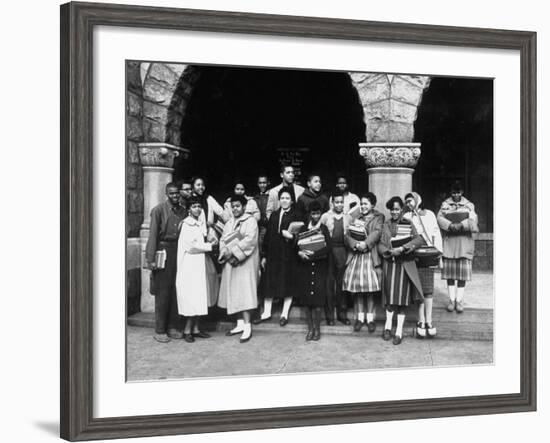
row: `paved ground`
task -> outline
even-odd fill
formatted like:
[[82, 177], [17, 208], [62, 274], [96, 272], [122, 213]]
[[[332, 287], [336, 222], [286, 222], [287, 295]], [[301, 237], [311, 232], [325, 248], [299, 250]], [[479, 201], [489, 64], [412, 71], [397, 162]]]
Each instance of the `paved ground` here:
[[221, 332], [214, 332], [211, 339], [197, 340], [190, 344], [178, 339], [166, 344], [160, 344], [153, 340], [151, 328], [128, 327], [128, 381], [170, 379], [176, 378], [307, 372], [457, 365], [491, 364], [493, 360], [493, 345], [491, 341], [441, 340], [437, 338], [430, 340], [419, 340], [407, 335], [399, 346], [383, 341], [379, 331], [369, 335], [366, 330], [348, 336], [324, 334], [319, 342], [305, 342], [303, 333], [290, 332], [277, 334], [269, 331], [255, 331], [249, 343], [239, 344], [238, 336], [227, 337]]
[[[181, 340], [175, 340], [167, 344], [160, 344], [153, 340], [151, 327], [127, 326], [127, 381], [241, 375], [353, 370], [437, 366], [491, 364], [493, 360], [492, 330], [494, 298], [492, 273], [476, 273], [466, 287], [466, 314], [447, 313], [444, 309], [447, 303], [446, 284], [436, 272], [435, 281], [434, 319], [438, 328], [438, 337], [432, 340], [419, 340], [411, 336], [412, 326], [408, 323], [404, 331], [405, 335], [402, 345], [396, 346], [381, 339], [381, 322], [375, 334], [368, 334], [365, 327], [359, 334], [351, 332], [351, 327], [336, 326], [331, 329], [322, 323], [322, 330], [331, 332], [323, 334], [320, 342], [305, 342], [304, 324], [303, 320], [293, 318], [283, 333], [275, 319], [273, 324], [263, 324], [255, 327], [253, 337], [248, 343], [240, 344], [238, 340], [239, 336], [225, 337], [222, 328], [229, 328], [229, 324], [218, 324], [212, 338], [189, 344]], [[153, 325], [153, 314], [139, 314], [129, 324]]]

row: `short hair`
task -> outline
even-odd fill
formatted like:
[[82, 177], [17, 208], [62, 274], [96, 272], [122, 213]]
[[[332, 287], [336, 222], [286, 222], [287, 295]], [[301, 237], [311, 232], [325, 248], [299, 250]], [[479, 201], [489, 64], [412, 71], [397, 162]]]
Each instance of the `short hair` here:
[[240, 195], [234, 194], [230, 197], [230, 203], [235, 202], [237, 201], [241, 203], [243, 207], [245, 207], [247, 203], [247, 200], [245, 196], [244, 195]]
[[264, 173], [260, 173], [259, 175], [258, 173], [257, 180], [259, 180], [261, 178], [265, 178], [269, 183], [269, 179], [268, 174]]
[[410, 198], [413, 198], [414, 200], [414, 195], [410, 192], [406, 194], [404, 198], [405, 201]]
[[188, 184], [193, 185], [193, 180], [190, 178], [184, 178], [178, 181], [180, 182], [178, 182], [180, 189], [184, 184]]
[[294, 193], [291, 188], [287, 186], [283, 186], [278, 192], [278, 199], [280, 199], [280, 198], [283, 193], [288, 193], [290, 196], [293, 203], [295, 201], [294, 197]]
[[234, 183], [233, 189], [234, 188], [238, 185], [242, 185], [245, 189], [246, 191], [246, 185], [244, 181], [242, 180], [236, 180]]
[[451, 192], [457, 192], [464, 191], [464, 188], [462, 183], [460, 180], [456, 180], [452, 183], [451, 188]]
[[177, 183], [175, 182], [170, 182], [165, 185], [165, 190], [167, 193], [169, 188], [174, 188], [178, 190], [179, 190], [179, 187]]
[[203, 206], [203, 201], [197, 196], [191, 196], [191, 197], [187, 199], [187, 206], [189, 209], [192, 205], [196, 204], [199, 204], [202, 208]]
[[309, 173], [307, 177], [307, 181], [309, 182], [315, 177], [319, 177], [320, 180], [321, 178], [321, 176], [317, 173]]
[[280, 168], [280, 172], [283, 173], [284, 173], [285, 169], [290, 167], [291, 168], [292, 168], [294, 172], [294, 167], [292, 165], [286, 164], [282, 163], [284, 164], [281, 164]]
[[343, 197], [344, 199], [344, 194], [341, 190], [337, 189], [332, 193], [332, 198], [334, 201], [334, 198], [339, 197]]
[[377, 200], [377, 198], [375, 194], [371, 192], [365, 192], [367, 193], [361, 194], [360, 199], [366, 198], [370, 202], [373, 207], [376, 206]]
[[342, 173], [338, 173], [336, 176], [336, 181], [337, 183], [339, 179], [345, 179], [347, 184], [348, 180], [347, 176]]
[[402, 208], [404, 207], [404, 203], [402, 199], [398, 196], [392, 196], [386, 203], [386, 207], [388, 210], [392, 210], [395, 203], [397, 202], [400, 206]]
[[317, 200], [313, 200], [310, 204], [308, 210], [309, 213], [314, 212], [322, 212], [322, 208], [321, 203]]
[[195, 182], [198, 180], [202, 180], [205, 186], [206, 186], [206, 182], [204, 178], [201, 176], [195, 176], [191, 178], [191, 183], [194, 187]]

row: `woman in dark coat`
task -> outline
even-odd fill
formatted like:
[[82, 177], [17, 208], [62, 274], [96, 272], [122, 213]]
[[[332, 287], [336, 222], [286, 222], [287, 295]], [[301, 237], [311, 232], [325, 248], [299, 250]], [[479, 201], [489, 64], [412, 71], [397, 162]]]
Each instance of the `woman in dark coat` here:
[[327, 227], [321, 223], [322, 207], [318, 201], [312, 201], [309, 207], [309, 221], [300, 230], [300, 234], [312, 230], [316, 230], [324, 236], [325, 247], [315, 250], [300, 249], [297, 240], [296, 245], [299, 262], [296, 269], [296, 276], [299, 302], [305, 307], [308, 326], [308, 331], [306, 337], [307, 341], [312, 340], [316, 341], [320, 339], [320, 328], [321, 310], [325, 305], [327, 297], [328, 284], [327, 280], [328, 276], [328, 257], [331, 248], [330, 235]]
[[264, 240], [262, 253], [261, 266], [265, 271], [263, 276], [264, 308], [262, 315], [254, 321], [255, 325], [271, 318], [272, 303], [274, 299], [283, 299], [284, 303], [279, 323], [282, 327], [287, 324], [294, 291], [293, 271], [297, 262], [296, 253], [294, 247], [294, 237], [288, 230], [290, 224], [299, 220], [294, 208], [293, 194], [288, 187], [283, 187], [278, 191], [279, 209], [272, 213], [269, 219]]
[[383, 339], [388, 341], [391, 337], [391, 332], [393, 316], [397, 311], [397, 325], [393, 340], [393, 345], [399, 345], [402, 340], [405, 317], [406, 307], [414, 303], [423, 301], [423, 294], [420, 279], [414, 258], [413, 251], [424, 243], [423, 239], [409, 222], [401, 219], [404, 204], [400, 197], [394, 196], [385, 205], [390, 212], [391, 218], [384, 225], [378, 249], [383, 258], [382, 286], [383, 302], [386, 308], [386, 321], [383, 334]]

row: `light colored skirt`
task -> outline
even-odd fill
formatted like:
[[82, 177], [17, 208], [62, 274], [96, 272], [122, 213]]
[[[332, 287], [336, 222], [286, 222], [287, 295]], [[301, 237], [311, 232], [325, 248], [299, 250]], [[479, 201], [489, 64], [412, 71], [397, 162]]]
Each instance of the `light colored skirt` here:
[[343, 283], [343, 290], [354, 293], [375, 292], [381, 290], [379, 279], [372, 260], [371, 251], [364, 253], [360, 253], [354, 254], [348, 265], [344, 274]]

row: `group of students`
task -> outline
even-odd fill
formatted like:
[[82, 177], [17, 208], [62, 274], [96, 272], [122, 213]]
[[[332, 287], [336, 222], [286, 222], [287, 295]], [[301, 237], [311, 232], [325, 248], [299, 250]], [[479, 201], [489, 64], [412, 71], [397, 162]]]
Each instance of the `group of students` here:
[[[258, 195], [246, 196], [244, 183], [236, 183], [233, 194], [221, 205], [206, 192], [204, 179], [197, 178], [177, 184], [171, 183], [166, 186], [167, 201], [152, 209], [149, 239], [146, 248], [147, 267], [152, 270], [151, 291], [155, 296], [155, 338], [159, 343], [181, 338], [188, 342], [211, 336], [199, 328], [199, 318], [208, 314], [208, 308], [217, 305], [238, 318], [236, 326], [225, 334], [229, 336], [239, 335], [242, 344], [252, 337], [252, 325], [271, 319], [273, 302], [280, 299], [283, 304], [279, 320], [280, 327], [287, 325], [293, 301], [305, 307], [308, 329], [305, 340], [320, 340], [322, 311], [328, 325], [334, 325], [336, 320], [346, 325], [352, 325], [347, 315], [349, 297], [353, 299], [355, 321], [352, 331], [359, 332], [365, 324], [370, 333], [376, 331], [375, 304], [379, 298], [387, 316], [381, 338], [401, 344], [407, 306], [418, 305], [417, 338], [434, 337], [437, 332], [432, 319], [434, 278], [434, 266], [423, 267], [418, 261], [417, 252], [428, 245], [441, 253], [442, 278], [447, 280], [449, 299], [447, 311], [464, 312], [464, 284], [471, 279], [474, 244], [472, 233], [479, 231], [474, 205], [463, 196], [463, 186], [458, 182], [453, 184], [450, 197], [444, 201], [437, 215], [422, 206], [422, 198], [415, 192], [393, 197], [385, 204], [391, 218], [386, 221], [384, 215], [375, 209], [377, 198], [371, 191], [358, 196], [349, 191], [346, 177], [338, 177], [334, 192], [328, 197], [321, 192], [321, 177], [314, 174], [308, 176], [306, 189], [295, 183], [294, 168], [284, 165], [280, 172], [282, 183], [270, 189], [267, 177], [258, 178]], [[315, 235], [319, 242], [311, 251], [299, 239]], [[156, 259], [159, 250], [165, 251], [166, 261], [160, 267]], [[449, 217], [454, 213], [461, 213], [461, 217]], [[394, 316], [397, 323], [393, 330]]]

